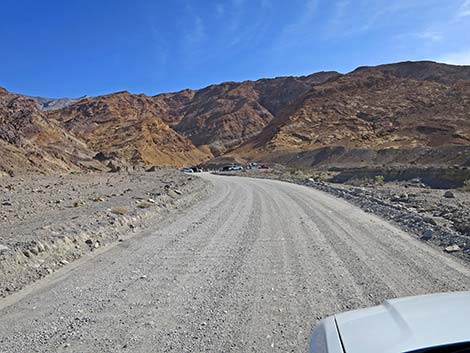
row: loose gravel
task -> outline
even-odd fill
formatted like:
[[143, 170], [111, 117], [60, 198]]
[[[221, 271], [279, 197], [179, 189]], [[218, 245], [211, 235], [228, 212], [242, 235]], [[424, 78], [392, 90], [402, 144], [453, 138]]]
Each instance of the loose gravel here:
[[0, 301], [0, 352], [306, 352], [309, 334], [319, 320], [336, 312], [378, 304], [389, 298], [445, 291], [470, 290], [470, 269], [467, 263], [419, 240], [380, 218], [331, 195], [313, 188], [271, 180], [216, 176], [204, 174], [203, 178], [212, 184], [209, 196], [190, 209], [178, 210], [159, 222], [150, 223], [146, 229], [94, 256], [84, 257], [28, 288]]

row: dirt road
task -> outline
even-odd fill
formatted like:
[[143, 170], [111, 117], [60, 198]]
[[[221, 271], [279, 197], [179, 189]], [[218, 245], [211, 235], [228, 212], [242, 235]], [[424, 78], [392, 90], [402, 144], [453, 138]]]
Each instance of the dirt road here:
[[85, 257], [23, 291], [0, 301], [0, 352], [306, 352], [307, 338], [318, 320], [336, 312], [380, 303], [387, 298], [443, 291], [470, 289], [470, 268], [458, 260], [417, 240], [379, 219], [327, 194], [305, 187], [269, 180], [203, 175], [214, 184], [210, 197], [196, 207], [186, 210], [141, 234], [109, 248], [94, 256]]

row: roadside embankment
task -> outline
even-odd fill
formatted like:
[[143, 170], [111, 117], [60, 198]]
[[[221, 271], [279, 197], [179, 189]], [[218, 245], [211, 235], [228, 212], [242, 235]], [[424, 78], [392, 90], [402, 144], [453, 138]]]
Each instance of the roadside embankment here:
[[76, 174], [48, 176], [34, 175], [0, 179], [0, 298], [22, 288], [28, 284], [83, 256], [133, 233], [146, 226], [148, 222], [165, 216], [176, 209], [190, 206], [207, 195], [207, 181], [170, 169], [161, 168], [151, 172], [137, 172]]

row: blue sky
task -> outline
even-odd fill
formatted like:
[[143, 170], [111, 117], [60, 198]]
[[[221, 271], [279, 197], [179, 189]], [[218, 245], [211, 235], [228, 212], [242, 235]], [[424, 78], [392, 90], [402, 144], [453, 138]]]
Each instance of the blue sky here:
[[427, 59], [458, 64], [470, 64], [470, 0], [200, 0], [127, 0], [2, 0], [0, 15], [0, 85], [13, 92], [50, 97], [96, 95], [125, 90], [135, 93], [153, 94], [189, 88], [200, 88], [214, 83], [288, 75], [301, 75], [323, 70], [349, 71], [358, 66], [409, 60], [422, 60]]

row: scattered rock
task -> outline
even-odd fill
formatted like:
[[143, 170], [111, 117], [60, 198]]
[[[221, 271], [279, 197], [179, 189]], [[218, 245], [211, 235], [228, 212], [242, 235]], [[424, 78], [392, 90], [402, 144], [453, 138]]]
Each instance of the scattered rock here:
[[46, 250], [46, 246], [40, 242], [38, 240], [37, 245], [37, 247], [40, 253], [41, 252], [45, 252]]
[[62, 259], [61, 261], [60, 259], [60, 264], [65, 265], [69, 264], [69, 261], [68, 261], [64, 259]]
[[470, 223], [467, 221], [468, 222], [464, 222], [466, 221], [458, 223], [455, 225], [455, 229], [463, 234], [468, 235], [470, 235]]
[[426, 230], [420, 239], [423, 240], [427, 241], [432, 239], [434, 232], [433, 230], [429, 229], [427, 230]]
[[179, 194], [178, 194], [173, 190], [168, 190], [167, 193], [167, 195], [173, 199], [176, 199], [177, 198]]
[[435, 219], [431, 217], [425, 217], [423, 220], [428, 223], [433, 225], [437, 225], [437, 223]]
[[399, 200], [399, 201], [403, 202], [407, 202], [409, 199], [409, 195], [406, 193], [404, 193], [400, 195]]
[[2, 206], [12, 206], [12, 203], [8, 201], [4, 201], [3, 203], [2, 201]]
[[174, 189], [174, 192], [179, 195], [182, 195], [182, 191], [178, 190], [179, 189]]
[[111, 213], [119, 215], [124, 215], [128, 213], [128, 208], [124, 207], [115, 207], [111, 209]]
[[140, 202], [137, 206], [138, 208], [142, 208], [143, 209], [152, 207], [154, 205], [151, 203], [147, 202], [143, 201], [145, 202]]
[[112, 161], [111, 161], [107, 164], [107, 168], [108, 167], [110, 172], [115, 173], [120, 171], [121, 169], [121, 167], [114, 162]]
[[7, 251], [8, 251], [9, 247], [8, 249], [8, 246], [7, 246], [0, 244], [0, 254], [2, 254]]
[[29, 250], [23, 250], [23, 255], [29, 258], [33, 255], [32, 254]]
[[461, 250], [461, 249], [458, 245], [454, 244], [454, 245], [449, 246], [445, 248], [445, 252], [450, 253], [457, 252]]
[[83, 201], [79, 200], [75, 201], [74, 201], [72, 205], [75, 209], [76, 208], [80, 207], [86, 204]]
[[446, 198], [455, 198], [455, 197], [454, 193], [450, 191], [446, 191], [443, 196]]

